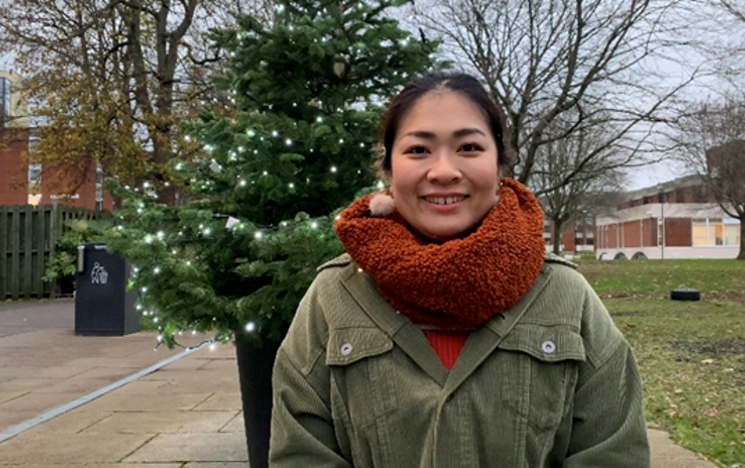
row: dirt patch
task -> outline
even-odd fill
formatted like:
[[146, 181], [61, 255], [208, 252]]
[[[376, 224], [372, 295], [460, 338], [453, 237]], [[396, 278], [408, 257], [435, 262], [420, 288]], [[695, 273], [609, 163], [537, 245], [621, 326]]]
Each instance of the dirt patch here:
[[722, 340], [714, 341], [705, 340], [701, 341], [693, 342], [674, 341], [670, 343], [673, 348], [679, 350], [683, 350], [692, 353], [714, 356], [729, 355], [745, 355], [745, 338], [734, 337], [732, 338], [726, 338]]
[[740, 303], [744, 305], [745, 305], [745, 293], [739, 293], [731, 292], [727, 294], [727, 299], [731, 300], [732, 301]]

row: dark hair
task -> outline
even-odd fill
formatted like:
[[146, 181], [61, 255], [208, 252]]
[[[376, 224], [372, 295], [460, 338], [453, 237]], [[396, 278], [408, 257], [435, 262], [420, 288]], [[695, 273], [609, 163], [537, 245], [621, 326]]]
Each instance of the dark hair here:
[[486, 118], [493, 137], [497, 145], [498, 165], [503, 168], [510, 168], [516, 159], [509, 147], [509, 140], [504, 123], [504, 115], [500, 106], [491, 99], [479, 81], [473, 76], [463, 73], [448, 73], [438, 72], [423, 76], [409, 83], [390, 103], [382, 121], [380, 131], [380, 141], [383, 147], [380, 155], [379, 168], [386, 176], [391, 174], [391, 155], [393, 143], [396, 137], [400, 123], [403, 117], [414, 105], [417, 101], [430, 92], [439, 90], [457, 92], [468, 98], [482, 110]]

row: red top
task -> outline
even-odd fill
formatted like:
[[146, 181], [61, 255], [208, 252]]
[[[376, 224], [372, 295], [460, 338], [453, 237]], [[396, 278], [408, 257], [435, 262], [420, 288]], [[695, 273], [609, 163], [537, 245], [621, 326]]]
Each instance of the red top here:
[[469, 331], [453, 331], [425, 330], [424, 333], [440, 359], [447, 371], [452, 369], [469, 335]]

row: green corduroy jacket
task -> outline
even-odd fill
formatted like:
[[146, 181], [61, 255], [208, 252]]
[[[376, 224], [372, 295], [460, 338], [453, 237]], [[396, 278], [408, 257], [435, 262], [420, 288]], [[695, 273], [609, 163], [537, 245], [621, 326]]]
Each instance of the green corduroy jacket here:
[[483, 328], [471, 333], [453, 369], [448, 373], [419, 327], [394, 310], [377, 292], [374, 282], [345, 255], [323, 266], [304, 298], [278, 354], [274, 371], [274, 397], [269, 466], [277, 468], [458, 468], [596, 468], [648, 468], [650, 464], [641, 383], [633, 353], [593, 290], [579, 273], [556, 258], [549, 258], [532, 290], [511, 309], [489, 321]]

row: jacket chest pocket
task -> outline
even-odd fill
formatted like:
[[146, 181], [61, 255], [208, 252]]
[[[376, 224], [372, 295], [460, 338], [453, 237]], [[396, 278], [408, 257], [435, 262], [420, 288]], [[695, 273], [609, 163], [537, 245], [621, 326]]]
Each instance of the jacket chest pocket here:
[[518, 324], [503, 340], [499, 346], [499, 359], [504, 373], [501, 388], [503, 401], [529, 426], [540, 430], [555, 429], [572, 407], [574, 389], [577, 381], [579, 363], [585, 360], [585, 352], [581, 335], [568, 326], [547, 326], [532, 324]]
[[337, 403], [344, 407], [348, 421], [353, 427], [363, 427], [380, 420], [387, 414], [398, 409], [398, 381], [395, 377], [395, 367], [389, 355], [394, 346], [390, 337], [377, 328], [350, 328], [330, 331], [326, 357], [326, 364], [332, 368], [333, 386], [336, 392]]

